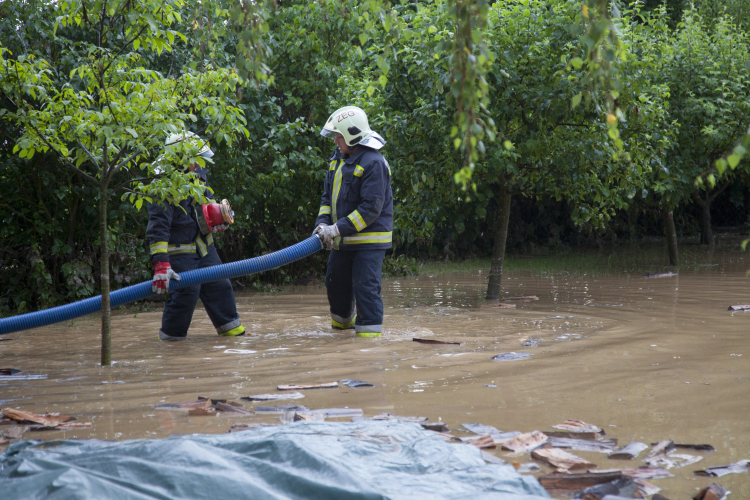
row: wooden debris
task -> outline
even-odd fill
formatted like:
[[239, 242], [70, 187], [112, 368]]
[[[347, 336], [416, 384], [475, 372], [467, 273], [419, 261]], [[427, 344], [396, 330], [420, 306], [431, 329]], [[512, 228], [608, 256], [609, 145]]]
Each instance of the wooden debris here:
[[563, 470], [567, 470], [596, 467], [596, 465], [575, 455], [556, 448], [542, 448], [531, 451], [531, 457]]
[[0, 430], [0, 437], [3, 437], [9, 440], [14, 440], [21, 439], [25, 433], [29, 430], [29, 426], [19, 425], [15, 425], [13, 426], [9, 426], [2, 430]]
[[9, 439], [5, 438], [5, 437], [0, 435], [0, 446], [7, 445], [10, 441]]
[[352, 388], [363, 387], [374, 387], [374, 384], [371, 384], [360, 380], [354, 379], [342, 379], [338, 381], [338, 382], [342, 383], [347, 386]]
[[715, 483], [713, 483], [707, 487], [703, 489], [693, 497], [692, 496], [693, 500], [723, 500], [727, 496], [728, 492], [725, 488]]
[[216, 416], [217, 412], [211, 409], [205, 408], [194, 408], [188, 410], [188, 416]]
[[324, 389], [337, 388], [339, 387], [337, 382], [332, 382], [330, 383], [319, 384], [305, 385], [281, 385], [277, 386], [277, 389], [283, 391], [293, 391], [313, 389]]
[[670, 272], [666, 272], [668, 273], [646, 273], [642, 275], [643, 277], [652, 278], [658, 278], [671, 277], [678, 276], [678, 273]]
[[607, 458], [614, 459], [623, 460], [627, 460], [632, 459], [639, 455], [643, 451], [649, 447], [644, 443], [636, 442], [632, 442], [627, 445], [619, 450], [613, 452], [609, 454]]
[[247, 409], [237, 404], [218, 402], [215, 406], [215, 410], [218, 412], [229, 413], [241, 415], [251, 416], [255, 415], [255, 412]]
[[654, 457], [644, 459], [644, 462], [651, 467], [661, 467], [667, 469], [674, 467], [682, 467], [693, 464], [703, 459], [703, 457], [699, 456], [684, 454], [671, 453], [667, 455], [661, 455]]
[[47, 379], [47, 374], [29, 374], [25, 375], [17, 374], [15, 375], [0, 375], [0, 381], [26, 380], [34, 380]]
[[511, 304], [499, 303], [494, 306], [494, 307], [505, 308], [516, 308], [516, 304]]
[[699, 451], [710, 452], [715, 452], [716, 450], [712, 445], [708, 444], [694, 444], [676, 443], [673, 445], [677, 448], [690, 449]]
[[293, 411], [287, 411], [282, 414], [279, 418], [280, 421], [285, 424], [294, 422], [296, 417], [297, 412]]
[[38, 429], [31, 427], [30, 430], [72, 430], [88, 428], [92, 427], [92, 422], [66, 422], [54, 427], [45, 427]]
[[278, 426], [278, 424], [260, 423], [238, 423], [232, 425], [228, 433], [240, 432], [250, 430], [252, 430], [264, 427], [273, 427]]
[[674, 442], [670, 440], [666, 440], [658, 443], [652, 443], [652, 449], [648, 454], [647, 458], [652, 458], [660, 455], [664, 455], [674, 450], [675, 449]]
[[551, 431], [545, 431], [545, 434], [550, 437], [563, 438], [567, 438], [587, 440], [598, 440], [602, 438], [605, 434], [594, 432], [577, 432], [569, 431], [553, 430]]
[[640, 467], [635, 469], [622, 469], [621, 471], [623, 475], [634, 479], [660, 479], [672, 477], [674, 476], [670, 472], [663, 468], [645, 467]]
[[415, 342], [426, 344], [447, 345], [461, 345], [461, 343], [459, 342], [449, 342], [436, 340], [426, 339], [413, 338], [412, 340]]
[[532, 356], [532, 354], [523, 352], [510, 352], [508, 353], [504, 353], [496, 355], [489, 359], [495, 361], [510, 361], [527, 358]]
[[407, 422], [420, 423], [425, 422], [429, 419], [427, 417], [411, 416], [402, 416], [394, 415], [387, 413], [382, 413], [370, 418], [373, 420], [397, 420]]
[[198, 400], [179, 403], [168, 403], [159, 405], [154, 408], [160, 410], [182, 410], [201, 409], [205, 409], [209, 408], [212, 404], [210, 399], [206, 398], [199, 398]]
[[622, 478], [609, 482], [585, 488], [578, 492], [576, 496], [585, 500], [594, 499], [602, 499], [609, 495], [620, 497], [633, 498], [638, 490], [638, 486], [634, 480], [623, 476]]
[[[520, 464], [516, 468], [517, 472], [522, 473], [526, 473], [537, 472], [541, 470], [541, 468], [538, 464], [531, 462], [528, 463]], [[514, 468], [516, 465], [514, 462]]]
[[449, 432], [449, 428], [444, 423], [440, 422], [434, 423], [421, 423], [420, 425], [427, 430], [432, 430], [430, 431], [445, 433]]
[[501, 299], [501, 300], [506, 301], [526, 301], [539, 300], [539, 297], [535, 296], [521, 296], [519, 297], [510, 297]]
[[11, 408], [2, 409], [2, 414], [6, 417], [22, 424], [38, 424], [45, 427], [57, 427], [64, 423], [76, 420], [74, 417], [56, 414], [49, 414], [39, 415], [32, 412], [11, 409]]
[[635, 484], [636, 483], [638, 491], [643, 499], [659, 492], [662, 488], [653, 484], [649, 481], [645, 479], [634, 479]]
[[710, 467], [704, 470], [695, 471], [694, 474], [698, 476], [713, 477], [719, 477], [733, 473], [742, 473], [750, 471], [750, 460], [740, 460], [740, 461], [724, 466]]
[[746, 311], [750, 310], [750, 305], [731, 305], [733, 306], [729, 306], [728, 310], [731, 311]]
[[[363, 414], [363, 410], [359, 409], [349, 408], [328, 408], [324, 409], [309, 410], [307, 413], [315, 413], [323, 415], [326, 418], [334, 418], [357, 417], [361, 417]], [[304, 413], [306, 412], [298, 412], [299, 413]]]
[[10, 376], [15, 375], [22, 372], [22, 371], [18, 369], [8, 368], [0, 368], [0, 375], [6, 376]]
[[572, 450], [603, 453], [608, 453], [612, 452], [617, 444], [617, 439], [597, 440], [588, 440], [568, 438], [549, 437], [549, 443], [552, 447], [559, 448], [574, 449]]
[[491, 435], [488, 434], [474, 439], [462, 440], [464, 442], [475, 446], [481, 449], [492, 449], [496, 448], [496, 444]]
[[305, 406], [297, 405], [281, 405], [279, 406], [274, 406], [270, 407], [264, 406], [259, 406], [255, 408], [256, 414], [283, 414], [289, 411], [295, 411], [306, 412], [311, 410]]
[[503, 443], [502, 448], [513, 452], [520, 453], [535, 449], [541, 446], [547, 442], [548, 438], [545, 434], [537, 430], [536, 430], [529, 433], [521, 434]]
[[298, 392], [290, 392], [292, 393], [274, 394], [261, 394], [241, 397], [240, 400], [255, 401], [273, 401], [295, 399], [300, 399], [305, 397], [302, 393]]
[[[517, 431], [503, 432], [491, 426], [475, 423], [463, 423], [462, 427], [470, 431], [480, 435], [489, 434], [491, 435], [496, 444], [501, 444], [517, 436], [521, 435], [521, 432]], [[467, 439], [473, 439], [472, 437]]]
[[561, 424], [555, 425], [552, 428], [573, 433], [591, 433], [603, 435], [607, 434], [599, 427], [577, 420], [571, 420], [569, 419]]
[[293, 420], [296, 421], [325, 421], [325, 414], [321, 413], [309, 412], [295, 412]]
[[616, 471], [604, 473], [590, 473], [572, 474], [558, 473], [540, 476], [538, 479], [542, 486], [550, 493], [568, 493], [578, 491], [596, 485], [611, 482], [623, 478], [622, 472]]

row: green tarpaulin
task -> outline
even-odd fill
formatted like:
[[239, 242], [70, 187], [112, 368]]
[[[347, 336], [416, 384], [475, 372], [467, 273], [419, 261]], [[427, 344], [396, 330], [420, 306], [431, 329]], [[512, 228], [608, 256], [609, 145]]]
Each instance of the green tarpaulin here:
[[11, 445], [0, 457], [0, 490], [4, 499], [162, 499], [166, 500], [307, 499], [474, 499], [535, 500], [549, 497], [536, 479], [519, 475], [510, 465], [486, 464], [476, 446], [446, 443], [441, 437], [414, 424], [394, 421], [351, 423], [302, 422], [229, 434], [176, 436], [165, 439], [144, 439], [116, 442], [92, 440], [24, 441]]

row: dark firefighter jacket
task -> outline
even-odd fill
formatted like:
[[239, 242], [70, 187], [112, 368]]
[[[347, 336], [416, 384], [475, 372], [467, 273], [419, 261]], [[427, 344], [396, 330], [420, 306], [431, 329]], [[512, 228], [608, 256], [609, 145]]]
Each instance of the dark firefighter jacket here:
[[377, 150], [361, 145], [358, 150], [351, 156], [342, 155], [338, 148], [328, 162], [329, 169], [325, 180], [316, 226], [321, 223], [331, 224], [336, 223], [341, 236], [335, 239], [334, 248], [339, 250], [388, 249], [392, 247], [393, 213], [393, 203], [390, 168], [387, 162]]
[[[146, 232], [146, 236], [150, 242], [150, 254], [152, 262], [169, 261], [169, 255], [198, 252], [203, 258], [208, 252], [208, 247], [213, 244], [213, 238], [211, 234], [202, 237], [196, 218], [195, 205], [202, 216], [200, 204], [193, 204], [193, 198], [189, 198], [176, 205], [166, 203], [162, 206], [157, 203], [148, 204], [149, 221]], [[208, 185], [206, 176], [207, 170], [199, 167], [196, 171], [204, 184]], [[205, 194], [208, 199], [213, 200], [213, 195], [207, 190]]]

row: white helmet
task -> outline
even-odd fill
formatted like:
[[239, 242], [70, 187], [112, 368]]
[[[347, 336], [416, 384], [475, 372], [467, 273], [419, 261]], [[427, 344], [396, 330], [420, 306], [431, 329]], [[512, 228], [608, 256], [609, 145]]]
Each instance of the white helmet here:
[[178, 134], [170, 134], [165, 141], [165, 146], [168, 147], [179, 143], [186, 140], [188, 145], [200, 148], [197, 155], [206, 158], [210, 158], [214, 156], [213, 152], [210, 148], [208, 141], [202, 139], [196, 134], [190, 131], [186, 131]]
[[334, 138], [336, 133], [342, 134], [347, 145], [351, 147], [361, 145], [376, 149], [382, 148], [386, 142], [380, 135], [370, 129], [367, 117], [365, 113], [361, 108], [353, 106], [347, 106], [337, 110], [330, 116], [320, 134], [325, 137]]

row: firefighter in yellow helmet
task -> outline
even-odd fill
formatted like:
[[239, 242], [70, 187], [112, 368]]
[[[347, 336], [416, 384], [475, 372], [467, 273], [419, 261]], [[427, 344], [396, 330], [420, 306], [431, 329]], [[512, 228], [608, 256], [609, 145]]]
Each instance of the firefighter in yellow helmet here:
[[320, 134], [333, 139], [337, 147], [327, 164], [328, 169], [314, 234], [318, 234], [330, 253], [325, 279], [333, 329], [354, 329], [359, 337], [376, 337], [382, 334], [383, 308], [381, 293], [382, 263], [387, 249], [392, 247], [393, 203], [390, 166], [379, 151], [385, 144], [385, 139], [370, 129], [366, 113], [358, 107], [348, 106], [336, 111], [330, 116]]

